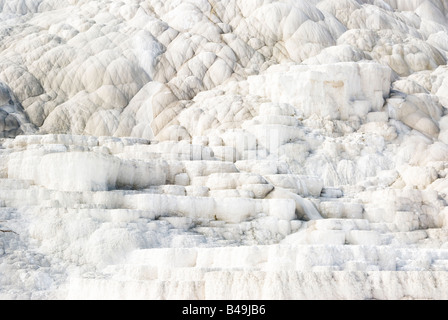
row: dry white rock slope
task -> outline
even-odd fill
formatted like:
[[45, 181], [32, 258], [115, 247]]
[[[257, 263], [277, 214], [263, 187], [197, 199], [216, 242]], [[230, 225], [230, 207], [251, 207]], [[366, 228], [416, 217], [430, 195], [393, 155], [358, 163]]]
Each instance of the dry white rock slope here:
[[448, 33], [448, 2], [444, 0], [188, 0], [183, 1], [133, 0], [0, 0], [0, 299], [448, 299]]

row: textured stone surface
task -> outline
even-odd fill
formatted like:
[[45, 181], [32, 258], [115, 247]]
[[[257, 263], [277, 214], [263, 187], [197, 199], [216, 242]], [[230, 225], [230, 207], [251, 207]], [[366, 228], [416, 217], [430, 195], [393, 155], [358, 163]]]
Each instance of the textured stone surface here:
[[448, 45], [448, 4], [442, 0], [281, 0], [91, 1], [81, 0], [0, 0], [0, 299], [448, 299], [448, 116]]

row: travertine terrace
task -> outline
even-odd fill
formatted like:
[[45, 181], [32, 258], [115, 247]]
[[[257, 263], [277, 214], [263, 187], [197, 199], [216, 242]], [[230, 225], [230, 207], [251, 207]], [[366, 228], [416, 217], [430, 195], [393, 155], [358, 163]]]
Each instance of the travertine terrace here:
[[0, 299], [448, 299], [448, 208], [448, 2], [444, 0], [120, 0], [0, 0]]

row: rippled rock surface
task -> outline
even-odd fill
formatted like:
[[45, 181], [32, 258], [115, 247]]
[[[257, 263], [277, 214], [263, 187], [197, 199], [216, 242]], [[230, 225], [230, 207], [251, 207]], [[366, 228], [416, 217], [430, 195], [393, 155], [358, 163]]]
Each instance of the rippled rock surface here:
[[0, 0], [0, 299], [448, 299], [448, 67], [448, 3], [442, 0], [281, 0], [91, 1], [75, 0]]

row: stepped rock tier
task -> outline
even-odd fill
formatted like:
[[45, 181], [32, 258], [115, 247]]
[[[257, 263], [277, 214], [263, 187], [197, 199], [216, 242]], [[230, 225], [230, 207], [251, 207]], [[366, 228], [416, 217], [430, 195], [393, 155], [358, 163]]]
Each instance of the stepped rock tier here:
[[448, 299], [448, 66], [448, 2], [444, 0], [120, 0], [0, 0], [0, 299]]

